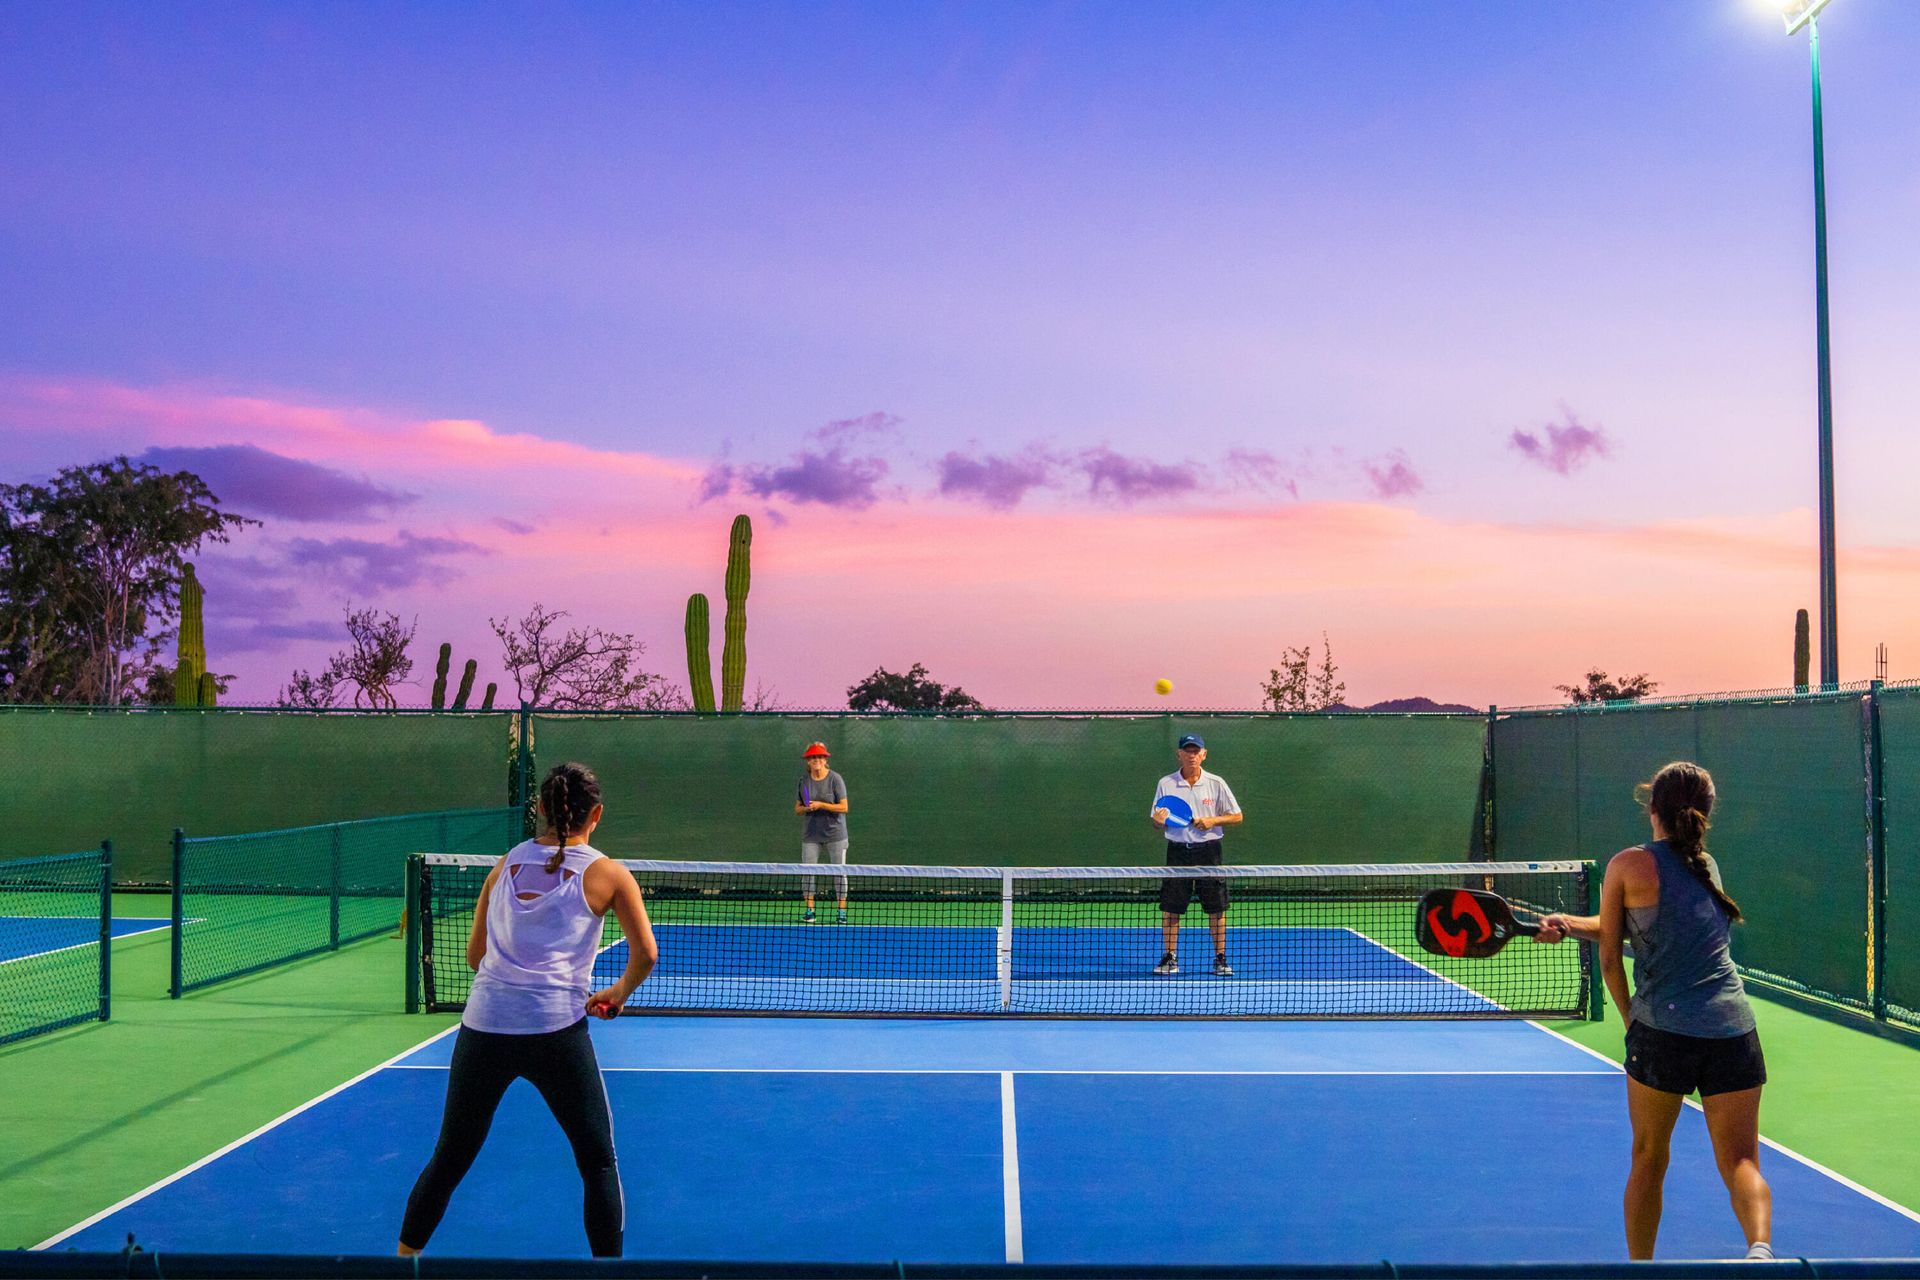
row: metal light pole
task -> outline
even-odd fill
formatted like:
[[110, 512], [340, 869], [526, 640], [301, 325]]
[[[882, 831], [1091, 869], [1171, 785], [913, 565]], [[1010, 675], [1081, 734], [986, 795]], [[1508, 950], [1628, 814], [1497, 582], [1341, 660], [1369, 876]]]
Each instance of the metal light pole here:
[[1838, 685], [1837, 605], [1832, 440], [1832, 418], [1823, 133], [1816, 16], [1831, 0], [1791, 0], [1782, 13], [1789, 36], [1803, 27], [1809, 30], [1812, 85], [1812, 123], [1814, 178], [1816, 282], [1816, 341], [1817, 345], [1820, 597], [1820, 682], [1824, 688]]

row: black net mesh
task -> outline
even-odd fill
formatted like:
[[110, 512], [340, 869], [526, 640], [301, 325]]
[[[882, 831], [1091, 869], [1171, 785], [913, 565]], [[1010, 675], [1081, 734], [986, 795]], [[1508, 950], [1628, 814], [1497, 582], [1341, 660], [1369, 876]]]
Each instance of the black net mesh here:
[[[1522, 916], [1587, 910], [1588, 868], [1578, 863], [1181, 868], [1169, 891], [1169, 868], [833, 867], [739, 863], [629, 862], [645, 893], [660, 952], [659, 966], [629, 1002], [628, 1011], [1132, 1017], [1463, 1018], [1586, 1016], [1589, 994], [1588, 947], [1517, 940], [1490, 959], [1464, 960], [1427, 954], [1415, 942], [1415, 904], [1428, 889], [1500, 886]], [[420, 861], [421, 961], [425, 1003], [438, 1011], [463, 1008], [472, 979], [464, 953], [480, 889], [495, 860], [428, 857]], [[593, 979], [597, 987], [612, 983], [626, 965], [626, 944], [610, 915]], [[1224, 888], [1228, 974], [1218, 973], [1205, 902]], [[1184, 913], [1168, 972], [1162, 914], [1165, 892], [1197, 899]], [[847, 918], [839, 920], [836, 879], [845, 871]]]
[[509, 807], [409, 815], [184, 841], [176, 896], [176, 994], [296, 959], [399, 927], [403, 909], [407, 855], [426, 851], [497, 856], [520, 839], [520, 811]]
[[99, 851], [0, 862], [0, 1044], [105, 1016], [101, 969], [107, 959], [101, 941], [109, 918], [104, 886], [110, 867]]

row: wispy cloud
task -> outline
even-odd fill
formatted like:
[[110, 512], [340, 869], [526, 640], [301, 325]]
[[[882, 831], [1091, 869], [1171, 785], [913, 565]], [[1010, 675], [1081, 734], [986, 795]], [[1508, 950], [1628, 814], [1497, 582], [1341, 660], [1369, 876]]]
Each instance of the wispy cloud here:
[[537, 526], [507, 517], [501, 516], [494, 516], [489, 519], [488, 523], [510, 534], [523, 537], [531, 535], [537, 532]]
[[390, 543], [351, 538], [323, 540], [303, 538], [290, 540], [285, 547], [286, 562], [293, 567], [363, 592], [410, 587], [432, 576], [443, 580], [458, 575], [458, 570], [444, 562], [450, 557], [493, 554], [486, 548], [463, 539], [431, 536], [421, 537], [403, 530]]
[[1413, 471], [1404, 455], [1396, 452], [1380, 459], [1363, 463], [1363, 469], [1368, 477], [1374, 496], [1383, 500], [1413, 496], [1423, 491], [1426, 483]]
[[876, 412], [861, 417], [830, 422], [808, 433], [808, 439], [824, 447], [803, 449], [783, 463], [733, 463], [723, 458], [710, 465], [700, 477], [696, 506], [738, 491], [762, 499], [854, 510], [869, 508], [881, 499], [880, 486], [892, 469], [888, 460], [873, 453], [852, 453], [849, 443], [864, 436], [883, 436], [895, 433], [902, 420], [890, 413]]
[[857, 417], [829, 422], [813, 432], [811, 437], [824, 444], [841, 444], [863, 437], [888, 437], [896, 435], [904, 419], [882, 410]]
[[1087, 481], [1087, 493], [1097, 500], [1129, 505], [1145, 500], [1190, 494], [1201, 487], [1197, 468], [1190, 462], [1171, 464], [1122, 455], [1106, 446], [1082, 452], [1072, 463]]
[[1284, 491], [1294, 498], [1300, 497], [1298, 483], [1290, 468], [1269, 451], [1233, 447], [1226, 455], [1226, 488], [1262, 492]]
[[1571, 410], [1563, 409], [1564, 422], [1543, 424], [1539, 432], [1516, 428], [1509, 437], [1510, 446], [1531, 462], [1563, 476], [1568, 476], [1594, 458], [1608, 456], [1611, 447], [1602, 428], [1581, 423]]
[[940, 496], [977, 502], [995, 510], [1010, 510], [1019, 504], [1029, 492], [1052, 485], [1059, 462], [1036, 447], [1016, 456], [982, 455], [972, 456], [951, 450], [936, 463]]
[[224, 505], [239, 512], [303, 522], [365, 522], [418, 500], [418, 495], [389, 488], [323, 465], [284, 456], [250, 444], [206, 446], [158, 446], [149, 448], [133, 460], [170, 471], [189, 470], [204, 480]]

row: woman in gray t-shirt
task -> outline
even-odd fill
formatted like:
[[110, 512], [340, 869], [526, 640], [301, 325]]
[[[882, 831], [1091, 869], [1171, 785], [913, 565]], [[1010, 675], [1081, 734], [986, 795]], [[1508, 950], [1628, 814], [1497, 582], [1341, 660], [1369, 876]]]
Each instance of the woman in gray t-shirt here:
[[[810, 864], [821, 862], [823, 853], [828, 862], [845, 865], [848, 845], [846, 813], [848, 809], [846, 784], [839, 774], [828, 767], [830, 753], [823, 743], [813, 742], [804, 753], [806, 772], [799, 782], [795, 813], [803, 817], [802, 862]], [[847, 923], [847, 876], [835, 876], [836, 922]], [[804, 924], [815, 923], [814, 876], [803, 876]]]
[[[1626, 1065], [1633, 1146], [1623, 1210], [1630, 1258], [1651, 1259], [1659, 1226], [1671, 1135], [1687, 1095], [1698, 1091], [1716, 1159], [1753, 1259], [1771, 1259], [1771, 1192], [1759, 1169], [1759, 1103], [1766, 1070], [1753, 1015], [1729, 952], [1729, 928], [1743, 918], [1704, 843], [1715, 796], [1711, 775], [1693, 763], [1676, 762], [1663, 767], [1639, 795], [1648, 813], [1654, 840], [1619, 852], [1607, 865], [1598, 916], [1549, 915], [1541, 921], [1540, 941], [1555, 942], [1568, 935], [1597, 942], [1605, 982], [1626, 1026]], [[1631, 993], [1622, 956], [1624, 942], [1632, 942], [1636, 968]]]

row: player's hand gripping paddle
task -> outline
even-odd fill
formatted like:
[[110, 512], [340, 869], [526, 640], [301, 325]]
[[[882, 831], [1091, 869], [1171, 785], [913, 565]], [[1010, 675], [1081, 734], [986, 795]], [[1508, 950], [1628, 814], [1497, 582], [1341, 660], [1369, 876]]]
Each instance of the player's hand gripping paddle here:
[[1430, 953], [1459, 958], [1486, 958], [1497, 954], [1513, 937], [1537, 935], [1540, 926], [1516, 920], [1506, 900], [1492, 892], [1464, 889], [1433, 889], [1422, 897], [1417, 907], [1417, 937], [1420, 945]]
[[1193, 813], [1191, 806], [1182, 798], [1172, 795], [1159, 797], [1155, 807], [1166, 810], [1167, 814], [1165, 825], [1167, 829], [1182, 829], [1192, 825]]

